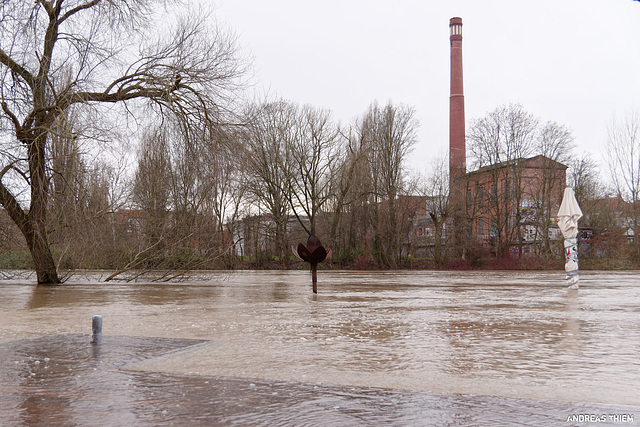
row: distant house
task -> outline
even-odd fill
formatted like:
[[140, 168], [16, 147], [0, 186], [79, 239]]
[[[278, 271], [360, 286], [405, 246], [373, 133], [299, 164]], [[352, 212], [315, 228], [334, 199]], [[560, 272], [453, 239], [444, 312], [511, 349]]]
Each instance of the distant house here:
[[429, 207], [438, 203], [435, 197], [425, 196], [403, 196], [398, 197], [397, 203], [400, 207], [399, 214], [400, 231], [402, 240], [401, 245], [402, 255], [405, 256], [409, 255], [417, 258], [432, 257], [434, 249], [436, 245], [436, 239], [440, 240], [443, 248], [447, 238], [446, 229], [444, 225], [437, 236], [436, 227], [430, 214]]
[[[234, 241], [236, 241], [235, 250], [235, 256], [246, 256], [252, 258], [259, 257], [266, 254], [280, 256], [277, 247], [277, 229], [275, 221], [269, 213], [244, 217], [235, 229]], [[300, 222], [295, 215], [288, 215], [284, 227], [285, 239], [287, 247], [287, 254], [290, 254], [289, 247], [300, 242], [306, 242], [308, 236], [300, 224]], [[301, 221], [309, 224], [308, 217], [301, 217]]]
[[635, 227], [637, 223], [637, 214], [633, 204], [625, 201], [619, 196], [605, 196], [604, 198], [588, 201], [583, 205], [584, 216], [581, 220], [580, 233], [580, 252], [588, 257], [599, 258], [618, 257], [623, 248], [636, 241], [636, 234]]
[[635, 213], [632, 204], [625, 201], [619, 196], [604, 196], [606, 197], [590, 202], [590, 203], [584, 219], [582, 221], [601, 232], [606, 232], [619, 231], [631, 244], [635, 239]]
[[[427, 247], [429, 238], [433, 234], [432, 230], [433, 226], [426, 209], [427, 205], [427, 197], [423, 196], [418, 196], [400, 195], [396, 201], [396, 213], [397, 217], [396, 222], [400, 236], [401, 251], [404, 256], [411, 255], [419, 257], [426, 256], [425, 249]], [[381, 214], [379, 218], [381, 222], [379, 229], [383, 228], [383, 223], [388, 221], [387, 205], [388, 201], [384, 200], [380, 205]]]

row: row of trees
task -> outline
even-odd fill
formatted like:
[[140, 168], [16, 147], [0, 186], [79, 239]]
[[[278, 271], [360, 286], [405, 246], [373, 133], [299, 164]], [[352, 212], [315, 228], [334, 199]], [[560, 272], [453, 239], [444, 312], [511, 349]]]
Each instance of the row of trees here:
[[[364, 245], [369, 244], [367, 251], [373, 251], [384, 265], [395, 266], [398, 261], [398, 225], [395, 221], [397, 208], [393, 203], [402, 190], [406, 159], [410, 149], [416, 140], [417, 123], [414, 110], [405, 106], [395, 106], [390, 103], [383, 107], [374, 102], [358, 122], [348, 129], [342, 129], [332, 120], [329, 112], [308, 106], [300, 106], [283, 101], [259, 105], [251, 109], [247, 127], [240, 137], [246, 150], [245, 162], [248, 194], [251, 207], [269, 214], [275, 225], [275, 240], [279, 257], [285, 261], [289, 252], [287, 225], [292, 213], [307, 234], [318, 234], [319, 222], [323, 222], [322, 231], [334, 245], [334, 251], [339, 257], [353, 255], [354, 251], [365, 251]], [[380, 218], [383, 200], [387, 201], [385, 219]], [[371, 230], [372, 242], [366, 235]]]
[[130, 211], [119, 210], [120, 219], [128, 211], [127, 226], [119, 231], [125, 235], [115, 240], [137, 248], [135, 253], [129, 252], [128, 257], [136, 260], [129, 266], [165, 268], [178, 261], [182, 267], [209, 267], [234, 261], [234, 255], [245, 255], [259, 261], [276, 257], [286, 268], [291, 252], [292, 239], [306, 240], [307, 235], [316, 234], [333, 243], [333, 251], [337, 260], [351, 259], [358, 254], [374, 254], [377, 263], [391, 267], [399, 266], [401, 225], [390, 218], [400, 218], [398, 205], [382, 201], [394, 201], [403, 191], [407, 155], [416, 138], [417, 123], [412, 109], [405, 106], [372, 104], [365, 114], [351, 128], [344, 130], [332, 118], [328, 111], [280, 100], [252, 105], [246, 108], [241, 125], [223, 126], [212, 138], [191, 140], [182, 131], [178, 122], [146, 131], [139, 147], [137, 168], [131, 186]]
[[[77, 139], [54, 137], [52, 147], [55, 151], [49, 224], [49, 237], [60, 267], [114, 268], [122, 271], [146, 269], [192, 269], [236, 266], [238, 254], [249, 256], [253, 262], [277, 259], [287, 268], [291, 245], [317, 233], [332, 243], [337, 262], [398, 268], [410, 253], [405, 243], [416, 211], [424, 208], [437, 237], [441, 235], [451, 215], [448, 199], [448, 177], [444, 158], [435, 163], [430, 176], [407, 178], [406, 157], [415, 141], [417, 122], [411, 107], [374, 104], [347, 129], [332, 121], [330, 112], [281, 100], [247, 106], [240, 122], [219, 127], [216, 132], [193, 136], [175, 119], [143, 131], [132, 173], [101, 162], [90, 166], [78, 149]], [[474, 121], [469, 131], [469, 146], [474, 168], [479, 169], [543, 153], [549, 161], [575, 163], [568, 174], [588, 215], [582, 223], [605, 231], [616, 225], [596, 203], [602, 193], [590, 159], [569, 160], [573, 140], [568, 129], [554, 122], [542, 123], [518, 105], [505, 105]], [[427, 254], [441, 267], [456, 242], [432, 237], [422, 239], [431, 245]], [[538, 225], [541, 255], [552, 256], [548, 232], [553, 214], [547, 207]], [[522, 238], [522, 218], [517, 218], [503, 242], [498, 238], [496, 255], [505, 256], [510, 245]], [[508, 209], [520, 195], [511, 193], [494, 205], [494, 209], [505, 216], [495, 223], [508, 230]], [[542, 202], [551, 196], [556, 177], [548, 172], [533, 191]], [[407, 195], [425, 196], [408, 204]], [[522, 180], [515, 167], [511, 181]], [[473, 220], [475, 204], [467, 212]], [[473, 250], [474, 242], [468, 239], [469, 249]], [[261, 223], [254, 219], [269, 218]]]
[[[440, 237], [450, 215], [446, 162], [440, 159], [428, 177], [407, 180], [406, 159], [415, 141], [418, 124], [413, 108], [402, 105], [372, 103], [359, 119], [347, 126], [334, 122], [329, 111], [280, 100], [241, 104], [249, 62], [241, 55], [232, 32], [216, 26], [214, 17], [201, 11], [178, 13], [169, 0], [161, 6], [150, 0], [111, 2], [96, 0], [7, 0], [0, 3], [0, 108], [0, 203], [25, 240], [40, 283], [59, 283], [58, 267], [97, 267], [131, 271], [146, 267], [202, 268], [225, 264], [242, 246], [245, 254], [274, 256], [287, 265], [293, 223], [305, 234], [318, 234], [332, 243], [337, 260], [363, 259], [387, 267], [399, 267], [403, 256], [402, 239], [408, 233], [407, 212], [417, 208], [398, 196], [422, 193], [428, 217]], [[573, 139], [569, 130], [553, 122], [542, 124], [519, 105], [502, 106], [472, 124], [469, 131], [469, 153], [478, 168], [537, 154], [572, 165], [570, 180], [584, 206], [602, 194], [590, 158], [572, 159]], [[610, 138], [610, 162], [618, 188], [636, 206], [639, 191], [636, 130], [638, 119], [624, 126], [613, 126]], [[252, 240], [245, 218], [268, 218], [268, 224]], [[432, 255], [440, 265], [444, 260], [448, 241], [436, 238]], [[167, 11], [178, 17], [167, 25], [163, 20]], [[541, 199], [550, 192], [541, 186]]]
[[[280, 100], [248, 106], [240, 117], [242, 121], [217, 127], [215, 132], [194, 134], [178, 120], [166, 120], [143, 131], [132, 172], [124, 165], [100, 162], [89, 164], [87, 153], [79, 149], [80, 139], [66, 136], [72, 131], [52, 137], [51, 188], [47, 224], [49, 241], [58, 265], [65, 268], [114, 268], [123, 271], [145, 268], [172, 268], [189, 269], [228, 266], [239, 252], [263, 259], [278, 258], [287, 267], [293, 230], [302, 229], [301, 240], [316, 232], [332, 243], [336, 259], [347, 261], [364, 254], [379, 264], [391, 267], [399, 267], [402, 230], [408, 224], [397, 221], [408, 207], [393, 203], [404, 191], [407, 156], [416, 139], [417, 123], [413, 109], [388, 103], [384, 107], [375, 103], [349, 128], [341, 128], [327, 111]], [[251, 219], [266, 216], [269, 223], [250, 229]], [[250, 232], [260, 234], [251, 240]]]
[[[166, 258], [192, 267], [217, 257], [235, 242], [238, 215], [268, 212], [275, 225], [275, 239], [280, 257], [285, 260], [288, 216], [293, 214], [308, 234], [316, 233], [322, 212], [346, 213], [329, 219], [330, 237], [338, 247], [359, 247], [368, 226], [374, 225], [374, 250], [385, 264], [396, 265], [397, 223], [380, 219], [379, 201], [388, 200], [387, 210], [394, 218], [394, 200], [400, 191], [404, 160], [415, 139], [416, 122], [412, 108], [373, 105], [353, 129], [340, 129], [327, 112], [282, 101], [262, 103], [246, 108], [239, 105], [247, 65], [229, 31], [215, 26], [213, 17], [202, 12], [179, 14], [167, 31], [163, 12], [177, 12], [168, 1], [161, 7], [149, 0], [110, 2], [95, 0], [38, 0], [30, 3], [6, 0], [0, 4], [2, 45], [0, 49], [2, 113], [0, 120], [3, 168], [0, 172], [0, 203], [25, 239], [40, 283], [59, 283], [57, 266], [159, 266]], [[140, 135], [136, 166], [123, 162], [133, 135]], [[362, 217], [346, 215], [369, 203], [376, 208]], [[133, 178], [128, 179], [129, 165], [134, 167]], [[120, 153], [117, 141], [126, 141]]]

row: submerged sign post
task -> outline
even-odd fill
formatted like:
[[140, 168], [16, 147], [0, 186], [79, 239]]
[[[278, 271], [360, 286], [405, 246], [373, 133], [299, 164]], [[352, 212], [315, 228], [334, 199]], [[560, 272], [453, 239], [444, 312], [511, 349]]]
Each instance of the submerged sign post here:
[[578, 282], [579, 278], [578, 273], [578, 242], [577, 238], [578, 232], [578, 221], [583, 215], [579, 206], [572, 188], [566, 187], [563, 199], [558, 214], [558, 225], [564, 237], [565, 271], [567, 272], [568, 288], [577, 290], [579, 287]]

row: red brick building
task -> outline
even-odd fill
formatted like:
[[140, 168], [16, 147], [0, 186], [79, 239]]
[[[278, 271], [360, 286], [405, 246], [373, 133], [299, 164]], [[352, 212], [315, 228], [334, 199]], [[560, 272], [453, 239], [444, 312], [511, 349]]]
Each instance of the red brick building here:
[[551, 242], [559, 238], [555, 217], [558, 211], [566, 184], [566, 172], [567, 166], [543, 156], [536, 156], [531, 158], [521, 159], [482, 168], [466, 174], [466, 193], [465, 202], [467, 221], [467, 235], [476, 242], [489, 247], [503, 256], [508, 251], [524, 254], [549, 250]]

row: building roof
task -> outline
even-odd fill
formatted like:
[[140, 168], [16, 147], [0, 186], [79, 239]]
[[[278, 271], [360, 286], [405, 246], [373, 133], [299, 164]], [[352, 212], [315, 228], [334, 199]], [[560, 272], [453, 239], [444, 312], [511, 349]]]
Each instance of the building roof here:
[[[542, 155], [538, 155], [530, 158], [520, 158], [499, 163], [482, 167], [474, 171], [468, 172], [466, 176], [478, 174], [494, 170], [503, 169], [508, 167], [521, 165], [527, 168], [548, 168], [551, 163], [557, 169], [567, 169], [568, 166]], [[547, 165], [542, 165], [544, 161]]]

